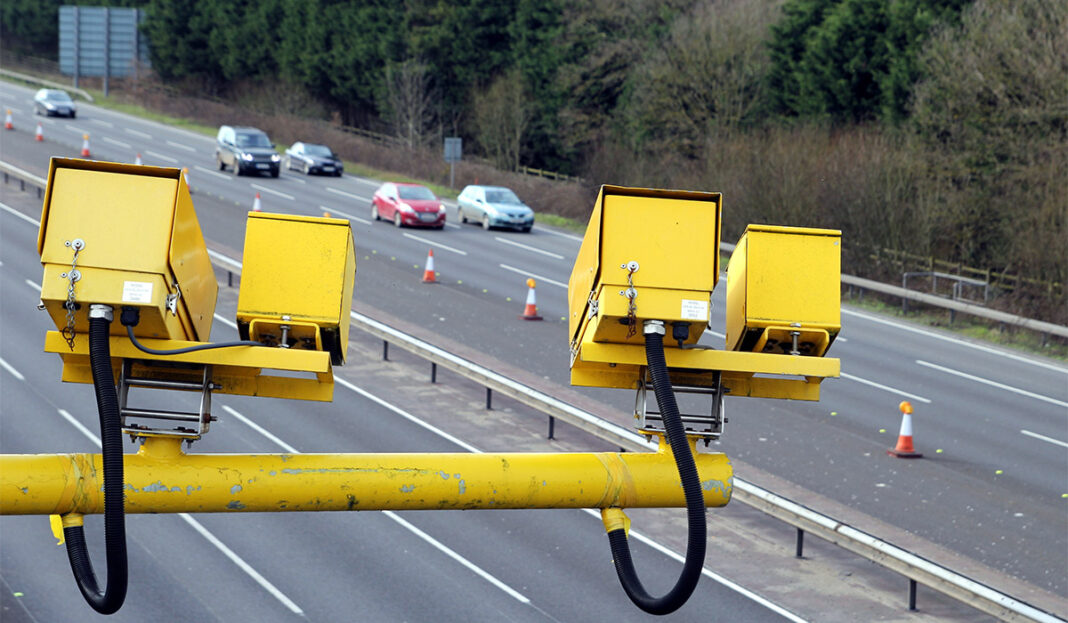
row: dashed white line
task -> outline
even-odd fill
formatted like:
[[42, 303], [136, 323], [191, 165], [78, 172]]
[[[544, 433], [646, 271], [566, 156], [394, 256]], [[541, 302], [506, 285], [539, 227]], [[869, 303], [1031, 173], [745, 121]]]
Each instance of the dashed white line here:
[[567, 289], [567, 284], [517, 268], [504, 264], [499, 264], [499, 267], [512, 272], [541, 281]]
[[344, 217], [345, 218], [365, 224], [370, 225], [371, 221], [367, 219], [360, 218], [342, 211], [334, 209], [324, 205], [319, 205], [320, 209], [330, 213], [331, 215]]
[[280, 192], [258, 184], [249, 184], [254, 189], [269, 193], [289, 200], [295, 200], [295, 197], [286, 193]]
[[[303, 610], [233, 551], [195, 519], [186, 513], [177, 513], [181, 518], [255, 581], [290, 610], [296, 614], [303, 615]], [[79, 422], [70, 413], [60, 408], [58, 413], [98, 446], [102, 445], [100, 439]]]
[[378, 188], [381, 184], [378, 182], [376, 182], [353, 176], [346, 175], [346, 177], [352, 179], [358, 183], [360, 183]]
[[105, 142], [125, 148], [132, 149], [132, 145], [131, 144], [116, 140], [109, 137], [104, 137], [102, 140]]
[[194, 153], [197, 152], [197, 149], [193, 147], [184, 144], [169, 140], [165, 140], [166, 144], [181, 149]]
[[1021, 434], [1067, 448], [1068, 448], [1068, 442], [1066, 442], [1059, 440], [1027, 430], [1021, 429], [1020, 432]]
[[430, 245], [434, 248], [438, 248], [462, 255], [466, 256], [468, 252], [442, 244], [439, 242], [435, 241], [408, 233], [404, 233], [403, 236], [408, 238], [414, 240]]
[[0, 367], [2, 367], [6, 370], [19, 381], [24, 381], [25, 378], [19, 371], [9, 364], [2, 358], [0, 358]]
[[65, 128], [77, 134], [81, 134], [83, 135], [87, 133], [85, 130], [70, 124], [64, 124]]
[[40, 294], [41, 290], [41, 286], [35, 282], [25, 278], [24, 283], [25, 283], [39, 294]]
[[115, 126], [111, 123], [100, 119], [91, 119], [92, 122], [109, 128], [113, 128]]
[[839, 375], [843, 378], [857, 382], [914, 400], [927, 404], [931, 404], [932, 400], [917, 395], [884, 385], [843, 372]]
[[195, 169], [203, 173], [207, 174], [226, 180], [232, 179], [232, 176], [224, 174], [214, 170], [198, 165], [194, 165], [194, 169]]
[[920, 360], [916, 360], [916, 364], [973, 381], [1007, 391], [1032, 398], [1052, 404], [1068, 408], [1068, 402], [1063, 401], [994, 381], [959, 371], [932, 363]]
[[332, 187], [326, 187], [327, 191], [353, 199], [362, 201], [367, 199], [354, 194], [344, 191], [336, 189]]
[[563, 260], [565, 256], [551, 252], [531, 246], [500, 237], [493, 237], [496, 241], [550, 257]]
[[152, 139], [152, 135], [129, 128], [124, 128], [124, 131], [130, 134], [141, 137], [141, 138]]
[[172, 163], [177, 164], [178, 160], [169, 156], [152, 151], [146, 150], [144, 153], [148, 156], [161, 160]]
[[281, 447], [288, 452], [298, 455], [299, 451], [265, 429], [230, 407], [223, 404], [222, 408], [227, 412], [260, 434]]

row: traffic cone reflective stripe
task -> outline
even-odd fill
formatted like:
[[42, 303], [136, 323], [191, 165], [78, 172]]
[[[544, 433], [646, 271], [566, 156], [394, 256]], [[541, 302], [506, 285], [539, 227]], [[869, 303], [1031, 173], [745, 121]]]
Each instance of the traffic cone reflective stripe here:
[[43, 133], [42, 124], [38, 121], [35, 134], [35, 140], [39, 142], [43, 142]]
[[135, 163], [133, 164], [138, 165], [142, 165], [142, 158], [140, 153], [137, 153], [136, 156]]
[[427, 258], [422, 282], [427, 283], [436, 283], [436, 279], [434, 267], [434, 263], [433, 250], [430, 248]]
[[923, 455], [915, 450], [913, 443], [912, 410], [912, 405], [908, 401], [904, 401], [898, 406], [902, 413], [902, 420], [897, 444], [895, 448], [886, 450], [888, 454], [899, 458], [921, 458]]
[[14, 130], [11, 108], [6, 110], [5, 122], [4, 126], [6, 130]]
[[261, 197], [258, 191], [255, 196], [253, 204], [252, 211], [257, 212], [261, 212]]
[[526, 282], [529, 288], [524, 311], [520, 318], [527, 320], [542, 320], [542, 316], [538, 315], [535, 294], [535, 281], [533, 278], [529, 278]]
[[81, 155], [84, 159], [90, 157], [89, 138], [89, 134], [83, 134], [83, 143], [81, 151]]

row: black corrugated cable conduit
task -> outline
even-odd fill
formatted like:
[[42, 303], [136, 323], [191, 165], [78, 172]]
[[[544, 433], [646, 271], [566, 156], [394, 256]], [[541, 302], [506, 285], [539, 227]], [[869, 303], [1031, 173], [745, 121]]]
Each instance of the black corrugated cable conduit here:
[[684, 566], [676, 584], [662, 597], [653, 597], [645, 590], [634, 568], [625, 529], [612, 530], [608, 534], [615, 567], [623, 589], [634, 604], [650, 614], [665, 615], [675, 611], [687, 601], [696, 587], [702, 573], [706, 547], [706, 507], [694, 458], [687, 440], [668, 374], [663, 345], [663, 326], [650, 326], [648, 322], [645, 329], [646, 356], [656, 398], [661, 412], [667, 439], [675, 459], [685, 496], [688, 520], [688, 540]]
[[118, 401], [111, 360], [109, 338], [111, 318], [111, 309], [94, 305], [90, 312], [89, 329], [90, 362], [97, 401], [100, 424], [104, 485], [104, 513], [107, 580], [105, 590], [101, 592], [88, 554], [82, 526], [65, 527], [64, 533], [69, 561], [80, 591], [93, 609], [102, 614], [114, 614], [123, 605], [127, 591], [128, 573], [124, 509], [124, 462]]

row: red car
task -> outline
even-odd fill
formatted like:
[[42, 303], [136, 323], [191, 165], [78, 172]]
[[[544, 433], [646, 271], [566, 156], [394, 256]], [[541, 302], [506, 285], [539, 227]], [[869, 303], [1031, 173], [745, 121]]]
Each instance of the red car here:
[[387, 182], [378, 188], [374, 194], [371, 205], [371, 215], [374, 220], [392, 220], [396, 227], [409, 226], [430, 227], [438, 229], [444, 229], [446, 214], [445, 205], [427, 188], [417, 184]]

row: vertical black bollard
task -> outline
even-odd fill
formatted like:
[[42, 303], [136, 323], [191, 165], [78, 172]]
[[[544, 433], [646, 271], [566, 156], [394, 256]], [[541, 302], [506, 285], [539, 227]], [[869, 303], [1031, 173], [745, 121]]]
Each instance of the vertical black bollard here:
[[803, 558], [803, 552], [804, 532], [801, 528], [797, 528], [796, 546], [795, 557], [798, 558]]
[[555, 417], [550, 415], [549, 418], [549, 424], [548, 439], [552, 440], [554, 437]]

